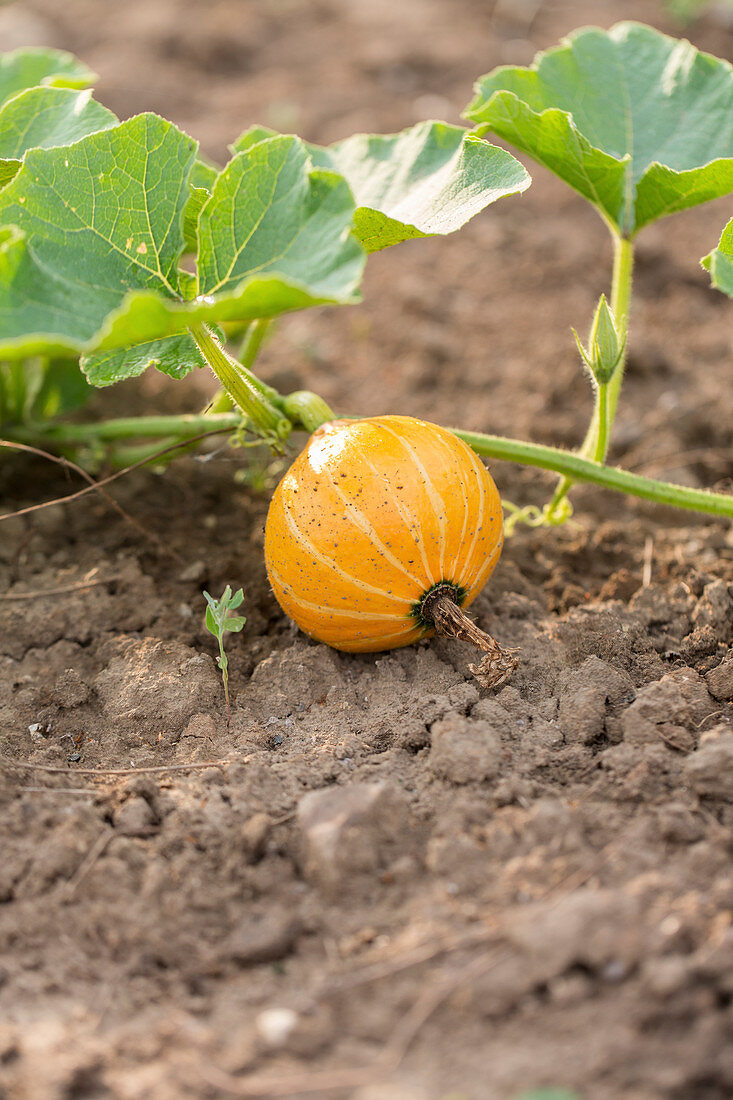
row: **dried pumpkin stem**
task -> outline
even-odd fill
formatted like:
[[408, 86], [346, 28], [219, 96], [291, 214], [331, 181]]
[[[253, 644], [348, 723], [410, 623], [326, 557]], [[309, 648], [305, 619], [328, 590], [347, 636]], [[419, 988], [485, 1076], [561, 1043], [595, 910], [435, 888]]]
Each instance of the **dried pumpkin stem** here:
[[482, 687], [488, 689], [500, 687], [509, 679], [520, 663], [517, 649], [505, 649], [491, 636], [478, 627], [449, 595], [436, 592], [428, 595], [423, 603], [421, 610], [422, 616], [433, 624], [437, 634], [463, 641], [468, 641], [485, 654], [478, 664], [471, 664], [467, 667]]

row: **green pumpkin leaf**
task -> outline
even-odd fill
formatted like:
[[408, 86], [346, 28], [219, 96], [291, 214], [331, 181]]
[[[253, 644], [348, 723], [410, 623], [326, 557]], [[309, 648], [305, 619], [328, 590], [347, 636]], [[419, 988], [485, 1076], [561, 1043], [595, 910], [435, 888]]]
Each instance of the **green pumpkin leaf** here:
[[[457, 127], [438, 122], [423, 122], [397, 134], [387, 135], [358, 134], [328, 147], [308, 145], [314, 164], [336, 171], [346, 179], [355, 197], [354, 233], [368, 253], [377, 251], [409, 239], [452, 233], [498, 198], [525, 190], [531, 182], [528, 173], [509, 153]], [[238, 138], [233, 149], [250, 148], [272, 132], [263, 127], [253, 127]]]
[[39, 421], [47, 420], [83, 406], [93, 391], [81, 372], [76, 359], [54, 359], [49, 361], [41, 360], [43, 377], [31, 407], [28, 411], [30, 418]]
[[349, 233], [355, 204], [345, 180], [333, 172], [313, 169], [306, 147], [298, 138], [287, 136], [268, 139], [235, 156], [218, 177], [210, 199], [199, 216], [199, 293], [204, 296], [232, 294], [231, 306], [216, 314], [222, 320], [255, 319], [305, 305], [354, 300], [364, 265], [363, 251]]
[[89, 383], [98, 387], [110, 385], [125, 379], [138, 376], [151, 366], [170, 377], [180, 379], [197, 367], [207, 366], [192, 338], [184, 333], [175, 336], [136, 344], [129, 348], [115, 349], [81, 357], [80, 365]]
[[717, 248], [701, 260], [702, 265], [710, 274], [712, 286], [733, 298], [733, 219], [731, 219], [724, 228]]
[[528, 173], [511, 154], [475, 136], [470, 136], [461, 128], [438, 122], [424, 122], [394, 135], [356, 135], [322, 150], [313, 150], [314, 162], [332, 168], [343, 175], [353, 191], [357, 204], [354, 226], [355, 234], [369, 253], [410, 239], [454, 232], [487, 206], [503, 196], [524, 191], [531, 182]]
[[0, 55], [0, 105], [26, 89], [40, 85], [65, 88], [78, 89], [89, 87], [96, 79], [96, 74], [72, 55], [64, 51], [45, 48], [29, 48], [17, 50]]
[[0, 421], [43, 421], [79, 407], [85, 403], [92, 390], [79, 370], [78, 362], [74, 359], [53, 359], [33, 358], [27, 361], [0, 361]]
[[530, 68], [500, 67], [478, 80], [475, 96], [463, 116], [478, 124], [476, 133], [494, 132], [548, 167], [593, 204], [617, 232], [630, 236], [658, 218], [733, 191], [733, 68], [726, 62], [696, 50], [689, 42], [673, 39], [637, 22], [622, 22], [607, 31], [592, 27], [575, 32], [557, 47], [538, 55]]
[[178, 272], [178, 276], [179, 290], [182, 297], [187, 300], [191, 300], [196, 298], [198, 291], [198, 282], [197, 275], [193, 272], [180, 268]]
[[138, 374], [151, 365], [176, 378], [203, 362], [187, 331], [199, 322], [248, 321], [304, 306], [354, 301], [366, 256], [350, 232], [355, 202], [343, 177], [313, 167], [305, 146], [296, 138], [274, 138], [234, 157], [225, 170], [216, 176], [198, 217], [199, 268], [197, 294], [193, 293], [192, 276], [178, 269], [184, 245], [184, 211], [191, 198], [190, 175], [195, 168], [196, 145], [189, 137], [157, 116], [148, 113], [66, 147], [28, 151], [20, 171], [0, 194], [0, 351], [4, 357], [82, 354], [85, 374], [94, 384], [103, 385]]
[[21, 159], [26, 152], [33, 148], [46, 148], [69, 145], [92, 133], [112, 128], [120, 123], [112, 112], [91, 98], [91, 90], [76, 91], [72, 89], [35, 87], [18, 94], [0, 109], [0, 157]]
[[20, 167], [20, 160], [12, 158], [7, 159], [0, 159], [0, 190], [12, 179], [13, 179]]
[[191, 186], [204, 189], [211, 193], [215, 181], [221, 169], [211, 161], [199, 154], [194, 162], [191, 172], [189, 180]]
[[15, 175], [26, 152], [33, 148], [48, 148], [72, 144], [88, 134], [118, 125], [118, 120], [113, 113], [93, 100], [89, 90], [79, 91], [63, 88], [34, 87], [16, 95], [0, 109], [0, 188]]
[[[158, 116], [146, 113], [111, 129], [95, 133], [68, 147], [28, 151], [21, 170], [0, 194], [0, 223], [14, 226], [0, 241], [0, 355], [74, 353], [95, 344], [108, 316], [137, 290], [174, 302], [178, 292], [177, 269], [183, 246], [182, 215], [188, 196], [187, 180], [197, 149], [194, 141]], [[159, 332], [141, 331], [139, 340], [119, 339], [130, 344], [159, 336]]]
[[[98, 341], [103, 348], [118, 349], [122, 345], [136, 345], [111, 355], [86, 356], [82, 364], [89, 380], [101, 386], [141, 372], [148, 364], [176, 377], [204, 363], [188, 336], [165, 343], [159, 337], [183, 332], [195, 322], [249, 321], [315, 305], [354, 301], [366, 257], [349, 232], [355, 203], [342, 177], [313, 169], [303, 142], [293, 137], [279, 137], [236, 156], [217, 177], [211, 195], [198, 216], [198, 297], [174, 303], [152, 292], [142, 292], [127, 298], [116, 312], [110, 314]], [[137, 351], [136, 339], [144, 332], [154, 344]]]

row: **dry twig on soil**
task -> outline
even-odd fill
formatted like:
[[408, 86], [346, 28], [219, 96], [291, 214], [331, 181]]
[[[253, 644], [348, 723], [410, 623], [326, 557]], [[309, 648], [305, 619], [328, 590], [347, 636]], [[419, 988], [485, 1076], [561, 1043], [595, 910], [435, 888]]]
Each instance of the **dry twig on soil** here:
[[40, 591], [17, 593], [0, 593], [0, 600], [7, 601], [20, 601], [42, 599], [109, 584], [118, 581], [120, 577], [114, 576], [110, 578], [90, 580], [56, 587]]
[[0, 762], [0, 769], [10, 770], [14, 768], [58, 774], [73, 775], [107, 776], [161, 773], [186, 770], [197, 770], [246, 762], [246, 757], [241, 760], [221, 760], [181, 764], [161, 765], [161, 766], [100, 769], [64, 767], [5, 760]]
[[80, 466], [67, 458], [56, 456], [42, 449], [27, 445], [6, 440], [0, 440], [0, 446], [9, 448], [36, 455], [59, 465], [68, 470], [73, 470], [88, 483], [88, 488], [70, 496], [51, 501], [12, 513], [0, 515], [0, 521], [13, 516], [19, 516], [42, 507], [46, 507], [69, 500], [88, 492], [97, 491], [102, 498], [143, 536], [161, 545], [158, 537], [150, 532], [124, 509], [111, 495], [104, 490], [103, 486], [108, 479], [97, 482]]

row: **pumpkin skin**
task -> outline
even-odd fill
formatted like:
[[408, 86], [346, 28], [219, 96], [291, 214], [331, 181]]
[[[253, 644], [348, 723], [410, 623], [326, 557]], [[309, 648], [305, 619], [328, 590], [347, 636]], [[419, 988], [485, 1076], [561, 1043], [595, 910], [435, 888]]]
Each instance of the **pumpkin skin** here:
[[449, 430], [414, 418], [390, 415], [355, 421], [331, 421], [318, 429], [280, 482], [270, 503], [265, 530], [265, 560], [272, 589], [283, 610], [307, 635], [336, 649], [355, 652], [379, 651], [411, 644], [433, 632], [419, 612], [424, 596], [439, 585], [452, 586], [454, 602], [466, 608], [483, 588], [498, 560], [502, 547], [503, 517], [500, 499], [493, 479], [472, 450]]

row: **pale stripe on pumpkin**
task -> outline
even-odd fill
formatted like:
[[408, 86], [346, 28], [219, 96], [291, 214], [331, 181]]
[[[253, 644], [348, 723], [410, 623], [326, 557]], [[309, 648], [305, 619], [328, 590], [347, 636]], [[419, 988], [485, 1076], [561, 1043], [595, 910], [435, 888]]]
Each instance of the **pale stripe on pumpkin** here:
[[440, 441], [441, 446], [449, 455], [457, 470], [460, 487], [456, 486], [454, 491], [459, 493], [463, 502], [464, 517], [461, 531], [457, 541], [457, 545], [448, 571], [443, 570], [443, 577], [448, 580], [452, 580], [456, 583], [462, 583], [462, 571], [460, 565], [460, 561], [471, 510], [469, 502], [469, 487], [464, 476], [464, 471], [455, 447], [459, 441], [448, 434], [436, 433], [436, 439]]
[[408, 621], [405, 614], [375, 612], [367, 610], [357, 610], [336, 607], [323, 603], [316, 603], [295, 592], [292, 586], [284, 582], [270, 562], [268, 566], [271, 581], [278, 584], [284, 596], [299, 607], [320, 614], [326, 613], [330, 618], [337, 617], [352, 620], [385, 621]]
[[482, 564], [473, 580], [464, 583], [469, 593], [469, 599], [471, 599], [480, 592], [492, 571], [501, 552], [503, 540], [500, 539], [491, 554]]
[[396, 432], [389, 426], [382, 424], [382, 429], [392, 436], [404, 446], [422, 477], [424, 486], [440, 532], [438, 569], [439, 575], [437, 579], [441, 579], [444, 575], [444, 560], [446, 540], [446, 529], [445, 504], [430, 478], [428, 472], [411, 442]]
[[389, 480], [384, 474], [380, 473], [369, 459], [364, 459], [365, 463], [371, 470], [375, 476], [381, 479], [391, 494], [394, 505], [400, 517], [405, 524], [420, 554], [427, 581], [426, 588], [434, 583], [436, 579], [429, 563], [426, 552], [424, 538], [415, 518], [406, 511], [397, 493], [390, 484]]
[[[392, 498], [400, 515], [405, 521], [410, 530], [416, 532], [416, 542], [419, 549], [425, 574], [425, 583], [422, 590], [429, 587], [442, 578], [437, 574], [428, 557], [426, 547], [427, 542], [424, 529], [419, 520], [419, 513], [416, 508], [410, 517], [410, 512], [405, 515], [401, 502], [395, 490]], [[375, 421], [374, 427], [393, 437], [409, 455], [410, 449], [404, 439], [397, 433], [390, 429], [381, 421]], [[385, 484], [391, 489], [388, 478], [384, 477]], [[423, 488], [427, 497], [427, 487], [423, 484]]]
[[324, 471], [334, 491], [343, 504], [347, 515], [351, 521], [361, 532], [367, 536], [381, 555], [422, 590], [424, 583], [407, 569], [382, 541], [373, 525], [365, 515], [343, 492], [337, 484], [330, 471], [327, 467]]
[[298, 526], [288, 506], [283, 502], [282, 511], [289, 530], [298, 545], [303, 547], [307, 553], [318, 562], [332, 571], [349, 584], [358, 589], [404, 605], [407, 601], [402, 597], [389, 593], [384, 589], [378, 588], [348, 573], [331, 558], [322, 553], [317, 547]]
[[[479, 502], [475, 512], [473, 536], [470, 547], [461, 568], [467, 572], [476, 548], [479, 532], [482, 526], [486, 509], [486, 495], [484, 487], [486, 471], [471, 448], [467, 448], [473, 466], [477, 476], [477, 482], [479, 493]], [[463, 585], [469, 588], [473, 582], [469, 581], [468, 576], [464, 574]]]

